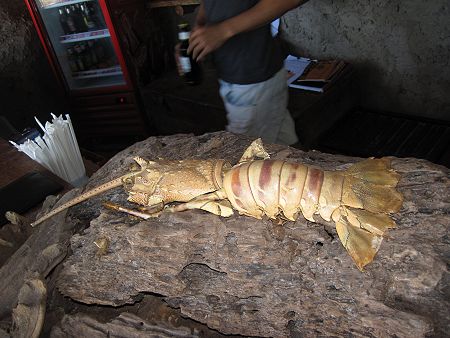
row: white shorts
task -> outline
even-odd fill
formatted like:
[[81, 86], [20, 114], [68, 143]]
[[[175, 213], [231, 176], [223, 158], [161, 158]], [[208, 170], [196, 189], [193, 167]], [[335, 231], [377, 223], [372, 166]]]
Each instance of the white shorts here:
[[227, 113], [228, 124], [226, 130], [238, 134], [244, 134], [255, 137], [261, 137], [264, 142], [291, 145], [299, 141], [295, 131], [295, 124], [287, 108], [288, 100], [288, 91], [286, 70], [283, 68], [271, 78], [263, 82], [243, 85], [233, 84], [220, 80], [220, 94], [224, 102]]

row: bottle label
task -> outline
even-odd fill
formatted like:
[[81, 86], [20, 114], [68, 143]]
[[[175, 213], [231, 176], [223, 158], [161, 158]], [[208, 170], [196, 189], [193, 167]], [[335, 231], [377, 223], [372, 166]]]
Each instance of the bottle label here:
[[179, 40], [188, 40], [190, 36], [190, 32], [179, 32], [178, 36]]
[[180, 57], [180, 64], [182, 69], [184, 73], [188, 73], [191, 72], [192, 67], [191, 66], [190, 58], [188, 57]]

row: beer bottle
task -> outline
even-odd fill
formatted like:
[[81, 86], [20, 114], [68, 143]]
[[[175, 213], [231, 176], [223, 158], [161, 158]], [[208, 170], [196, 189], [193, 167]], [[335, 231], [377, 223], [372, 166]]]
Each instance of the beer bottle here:
[[78, 4], [74, 4], [76, 5], [71, 5], [71, 9], [75, 24], [77, 30], [77, 34], [78, 33], [86, 32], [88, 29], [86, 22], [84, 21], [83, 14], [80, 8], [80, 5]]
[[65, 8], [66, 12], [66, 17], [67, 21], [66, 22], [68, 26], [69, 32], [71, 34], [73, 34], [77, 32], [77, 30], [72, 12], [70, 10], [68, 7]]
[[66, 35], [70, 33], [69, 27], [67, 21], [67, 15], [63, 9], [59, 9], [58, 11], [59, 13], [59, 19], [61, 26], [62, 30], [63, 28], [64, 35]]
[[96, 24], [93, 20], [86, 5], [81, 4], [80, 7], [82, 17], [87, 28], [90, 31], [96, 30]]
[[95, 23], [96, 29], [104, 29], [106, 26], [105, 22], [102, 19], [101, 11], [100, 10], [96, 3], [92, 1], [88, 2], [85, 2], [84, 4], [88, 13], [91, 18], [91, 20]]
[[99, 61], [97, 55], [95, 51], [95, 44], [94, 40], [90, 40], [87, 42], [88, 46], [88, 50], [91, 56], [93, 67], [94, 69], [98, 68], [98, 65]]
[[76, 57], [74, 53], [74, 52], [73, 48], [69, 47], [67, 50], [68, 61], [70, 69], [72, 73], [72, 74], [78, 72], [79, 69], [78, 68]]
[[179, 40], [179, 61], [186, 83], [190, 85], [198, 85], [201, 81], [201, 69], [198, 63], [187, 52], [189, 46], [190, 28], [189, 24], [183, 23], [178, 26], [179, 28], [178, 38]]
[[85, 71], [86, 69], [85, 65], [84, 64], [82, 52], [81, 46], [78, 44], [73, 47], [75, 58], [77, 65], [78, 71]]
[[97, 40], [95, 44], [94, 45], [95, 49], [95, 53], [97, 57], [98, 63], [97, 67], [100, 68], [106, 68], [107, 66], [107, 64], [105, 62], [105, 57], [106, 59], [105, 53], [105, 49], [101, 40]]
[[80, 43], [81, 53], [86, 70], [88, 70], [92, 69], [93, 65], [93, 62], [91, 54], [85, 41]]

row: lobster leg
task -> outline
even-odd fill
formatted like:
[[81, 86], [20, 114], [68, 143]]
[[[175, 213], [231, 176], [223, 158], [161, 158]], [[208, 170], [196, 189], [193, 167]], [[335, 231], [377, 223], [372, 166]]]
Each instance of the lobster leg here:
[[225, 197], [222, 190], [219, 190], [214, 192], [197, 197], [187, 202], [174, 206], [169, 207], [164, 210], [166, 212], [177, 212], [194, 209], [199, 209], [204, 210], [217, 215], [224, 217], [228, 217], [234, 214], [231, 204]]
[[105, 202], [104, 201], [103, 206], [111, 210], [123, 212], [131, 215], [145, 219], [147, 219], [157, 217], [160, 215], [162, 208], [158, 205], [150, 207], [146, 207], [145, 210], [141, 211], [124, 207], [111, 202]]
[[251, 144], [245, 151], [242, 156], [238, 163], [238, 164], [254, 160], [256, 158], [266, 159], [270, 158], [270, 156], [265, 149], [262, 142], [261, 138], [259, 138], [254, 141]]

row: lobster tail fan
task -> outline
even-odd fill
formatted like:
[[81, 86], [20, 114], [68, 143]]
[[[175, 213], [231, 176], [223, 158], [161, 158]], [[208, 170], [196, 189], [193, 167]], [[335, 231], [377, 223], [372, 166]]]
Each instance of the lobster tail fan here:
[[355, 262], [359, 269], [363, 270], [364, 266], [370, 263], [374, 258], [380, 247], [384, 235], [387, 230], [396, 226], [394, 221], [388, 215], [379, 213], [373, 213], [369, 211], [361, 209], [352, 209], [345, 207], [340, 207], [332, 217], [336, 222], [336, 229], [341, 242]]
[[374, 235], [369, 232], [351, 225], [348, 221], [342, 220], [336, 223], [336, 229], [339, 237], [343, 245], [356, 264], [359, 270], [363, 270], [364, 266], [372, 262], [381, 245], [382, 240], [382, 236]]
[[376, 213], [393, 213], [400, 210], [403, 200], [402, 195], [392, 187], [378, 184], [374, 184], [351, 177], [347, 177], [344, 181], [343, 196], [342, 201], [344, 205], [352, 207], [364, 209]]
[[375, 184], [380, 184], [395, 187], [400, 179], [400, 175], [391, 169], [390, 164], [390, 159], [386, 158], [374, 159], [376, 158], [370, 158], [363, 161], [356, 163], [346, 170], [346, 174]]
[[333, 213], [333, 219], [336, 223], [337, 232], [342, 243], [360, 270], [372, 261], [382, 242], [383, 236], [388, 229], [395, 227], [395, 223], [387, 214], [399, 211], [402, 205], [403, 197], [395, 188], [401, 176], [390, 168], [390, 159], [383, 158], [381, 159], [368, 159], [354, 165], [343, 173], [344, 177], [342, 196], [342, 206]]
[[342, 203], [347, 206], [364, 209], [376, 213], [391, 213], [399, 211], [403, 202], [403, 197], [395, 188], [400, 178], [399, 174], [390, 169], [390, 161], [386, 158], [380, 159], [368, 159], [352, 166], [344, 173], [345, 177], [343, 187]]

